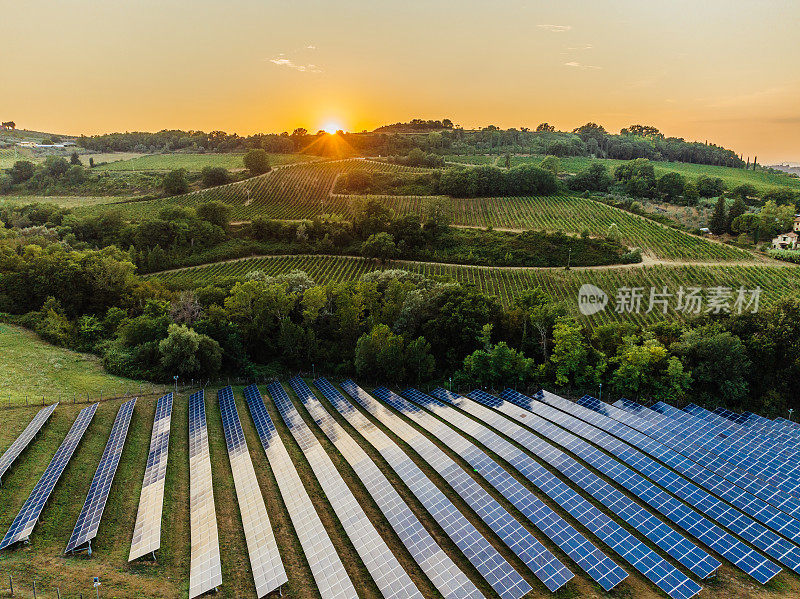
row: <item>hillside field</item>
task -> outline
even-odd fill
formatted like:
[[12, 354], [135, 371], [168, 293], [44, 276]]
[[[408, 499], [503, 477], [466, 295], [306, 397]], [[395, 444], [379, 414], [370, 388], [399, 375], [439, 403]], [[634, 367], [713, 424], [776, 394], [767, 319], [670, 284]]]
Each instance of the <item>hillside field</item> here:
[[[638, 247], [658, 258], [688, 261], [728, 261], [751, 260], [752, 254], [736, 248], [712, 242], [662, 225], [653, 221], [590, 199], [563, 195], [539, 197], [445, 199], [455, 226], [548, 230], [576, 234], [586, 232], [594, 236], [605, 236], [612, 224], [617, 224], [622, 242], [631, 247]], [[251, 179], [189, 194], [167, 198], [118, 204], [110, 207], [127, 218], [138, 219], [155, 216], [162, 208], [172, 206], [195, 206], [213, 200], [224, 202], [232, 206], [232, 218], [236, 221], [247, 221], [257, 216], [288, 220], [309, 219], [322, 214], [338, 214], [350, 218], [354, 196], [330, 194], [336, 179], [341, 173], [357, 171], [417, 172], [410, 168], [373, 161], [353, 159], [349, 160], [290, 165]], [[431, 198], [420, 196], [381, 196], [381, 200], [398, 215], [423, 214]], [[109, 208], [102, 205], [82, 209], [92, 214]]]
[[[722, 178], [728, 189], [744, 184], [750, 184], [760, 191], [764, 191], [778, 187], [786, 187], [800, 191], [800, 178], [771, 173], [761, 170], [754, 171], [720, 166], [672, 162], [652, 161], [657, 178], [670, 171], [678, 172], [693, 181], [702, 176]], [[627, 161], [614, 159], [601, 159], [580, 156], [559, 158], [563, 171], [570, 173], [575, 173], [585, 169], [593, 162], [605, 163], [611, 171], [617, 166]], [[501, 164], [504, 156], [490, 155], [449, 155], [445, 158], [450, 162], [469, 164]], [[511, 166], [530, 162], [539, 163], [545, 155], [521, 156], [513, 155], [511, 159]]]
[[[159, 273], [147, 277], [159, 279], [177, 287], [190, 288], [214, 283], [241, 280], [250, 272], [259, 271], [272, 276], [301, 269], [318, 283], [339, 282], [356, 280], [366, 273], [380, 269], [398, 268], [432, 277], [439, 277], [473, 285], [508, 304], [522, 291], [538, 286], [555, 299], [561, 302], [585, 324], [595, 326], [614, 321], [651, 322], [664, 317], [658, 310], [645, 314], [651, 286], [659, 291], [666, 286], [673, 295], [681, 287], [699, 286], [705, 289], [718, 286], [762, 290], [760, 305], [762, 309], [784, 296], [800, 290], [800, 279], [797, 268], [792, 266], [729, 265], [711, 266], [690, 265], [672, 266], [658, 265], [611, 268], [557, 269], [534, 269], [478, 267], [399, 261], [391, 261], [382, 267], [373, 261], [348, 257], [303, 255], [251, 258]], [[591, 316], [579, 316], [577, 303], [578, 291], [583, 284], [591, 284], [605, 290], [611, 301], [604, 311]], [[642, 287], [645, 295], [640, 313], [616, 313], [614, 298], [618, 289], [625, 287]], [[683, 318], [684, 314], [674, 311], [671, 304], [667, 318]]]
[[[215, 153], [199, 154], [175, 153], [173, 154], [152, 154], [136, 155], [128, 159], [114, 161], [97, 167], [98, 170], [117, 171], [152, 171], [167, 172], [171, 170], [182, 168], [190, 172], [199, 171], [206, 167], [221, 167], [230, 170], [244, 170], [243, 153]], [[309, 160], [309, 157], [296, 154], [270, 154], [269, 158], [271, 166], [276, 166]], [[95, 158], [96, 165], [99, 159]]]

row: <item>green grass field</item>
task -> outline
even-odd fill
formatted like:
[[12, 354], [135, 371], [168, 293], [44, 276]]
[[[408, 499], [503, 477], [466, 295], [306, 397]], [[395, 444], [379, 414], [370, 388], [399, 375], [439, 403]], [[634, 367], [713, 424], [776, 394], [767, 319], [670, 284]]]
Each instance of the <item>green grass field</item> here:
[[150, 383], [145, 384], [107, 374], [96, 356], [74, 352], [42, 342], [34, 333], [21, 327], [0, 323], [0, 366], [2, 373], [0, 377], [0, 407], [25, 404], [27, 399], [28, 403], [41, 405], [44, 396], [46, 404], [58, 401], [86, 401], [87, 394], [94, 399], [99, 398], [101, 393], [106, 397], [122, 395], [126, 390], [131, 392], [151, 389]]
[[25, 205], [35, 203], [41, 203], [54, 204], [66, 208], [76, 208], [96, 206], [104, 206], [107, 210], [110, 205], [129, 199], [123, 196], [47, 196], [32, 195], [28, 196], [0, 196], [0, 207], [4, 204], [15, 205]]
[[[199, 171], [208, 166], [225, 168], [229, 170], [239, 170], [244, 169], [243, 159], [244, 153], [194, 154], [179, 154], [156, 154], [136, 155], [128, 159], [118, 160], [99, 166], [97, 170], [118, 171], [168, 171], [181, 168], [191, 171]], [[308, 161], [310, 157], [297, 154], [269, 154], [270, 165], [277, 166], [297, 162]], [[98, 158], [95, 158], [95, 164], [99, 162]]]
[[[764, 308], [787, 294], [800, 292], [800, 270], [792, 266], [726, 265], [714, 266], [669, 266], [661, 265], [612, 268], [560, 269], [532, 269], [477, 267], [398, 261], [391, 261], [383, 267], [372, 261], [347, 257], [305, 255], [252, 258], [197, 267], [150, 275], [177, 287], [188, 288], [243, 279], [250, 272], [261, 271], [272, 276], [298, 269], [304, 271], [318, 283], [339, 282], [356, 280], [366, 273], [383, 268], [399, 268], [433, 277], [456, 280], [473, 285], [509, 304], [520, 292], [539, 286], [553, 298], [561, 302], [590, 327], [613, 321], [651, 322], [663, 317], [659, 311], [646, 313], [651, 286], [660, 291], [665, 285], [673, 295], [681, 287], [699, 286], [705, 289], [717, 286], [751, 289], [762, 288], [760, 307]], [[610, 296], [610, 303], [604, 311], [588, 317], [579, 316], [577, 303], [578, 291], [583, 284], [592, 284], [604, 290]], [[618, 289], [625, 287], [642, 287], [645, 295], [640, 313], [616, 313], [614, 299]], [[684, 318], [684, 314], [674, 310], [672, 303], [666, 318]]]
[[[779, 187], [786, 187], [800, 191], [800, 179], [788, 175], [771, 173], [760, 170], [755, 171], [718, 166], [671, 162], [652, 161], [656, 176], [660, 176], [667, 172], [673, 171], [681, 173], [690, 180], [696, 180], [699, 176], [718, 177], [725, 181], [726, 187], [730, 189], [742, 184], [750, 184], [760, 191], [764, 191]], [[627, 161], [611, 159], [596, 159], [588, 157], [565, 157], [560, 159], [562, 168], [565, 172], [574, 173], [585, 169], [593, 162], [600, 162], [607, 165], [609, 170], [613, 170], [616, 166]], [[459, 156], [446, 156], [447, 161], [469, 164], [494, 164], [499, 157], [495, 155], [485, 155]], [[511, 156], [511, 166], [529, 162], [539, 163], [544, 156]]]

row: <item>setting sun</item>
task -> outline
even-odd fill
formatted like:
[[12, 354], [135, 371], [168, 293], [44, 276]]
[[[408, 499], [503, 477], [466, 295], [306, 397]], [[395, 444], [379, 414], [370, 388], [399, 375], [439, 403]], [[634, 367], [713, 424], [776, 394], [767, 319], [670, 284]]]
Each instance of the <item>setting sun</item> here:
[[336, 133], [337, 131], [342, 130], [342, 126], [336, 122], [327, 122], [322, 128], [325, 132], [332, 135]]

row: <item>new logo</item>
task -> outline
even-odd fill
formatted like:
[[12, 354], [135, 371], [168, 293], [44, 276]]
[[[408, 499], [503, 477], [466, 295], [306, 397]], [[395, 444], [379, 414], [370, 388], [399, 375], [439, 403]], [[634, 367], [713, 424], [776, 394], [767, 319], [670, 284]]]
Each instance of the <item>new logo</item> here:
[[579, 288], [578, 299], [578, 304], [579, 310], [583, 315], [588, 316], [599, 312], [605, 309], [609, 301], [608, 296], [602, 289], [590, 284], [584, 284]]

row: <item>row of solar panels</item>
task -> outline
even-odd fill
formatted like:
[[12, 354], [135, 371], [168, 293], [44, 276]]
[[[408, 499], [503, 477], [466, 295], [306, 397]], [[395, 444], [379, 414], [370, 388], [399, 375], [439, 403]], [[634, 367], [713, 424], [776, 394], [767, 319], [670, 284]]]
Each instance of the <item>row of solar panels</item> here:
[[[713, 575], [721, 563], [693, 541], [692, 537], [764, 584], [784, 567], [800, 572], [800, 495], [775, 483], [798, 476], [794, 454], [800, 428], [794, 423], [689, 406], [684, 412], [660, 403], [649, 409], [624, 399], [611, 406], [586, 396], [576, 404], [544, 391], [531, 398], [507, 389], [498, 398], [476, 390], [466, 399], [439, 388], [429, 396], [409, 388], [402, 397], [380, 387], [370, 395], [348, 380], [341, 385], [350, 398], [395, 434], [436, 471], [526, 568], [554, 592], [573, 577], [573, 573], [421, 429], [460, 456], [487, 485], [492, 487], [604, 589], [609, 590], [628, 576], [623, 567], [519, 482], [513, 472], [525, 478], [621, 558], [673, 598], [690, 598], [702, 589], [685, 571], [702, 580]], [[330, 404], [374, 447], [486, 581], [503, 598], [521, 597], [532, 589], [524, 574], [508, 562], [400, 447], [324, 378], [314, 383]], [[290, 383], [309, 414], [350, 465], [421, 569], [444, 597], [482, 597], [478, 589], [430, 535], [359, 443], [345, 431], [300, 378]], [[280, 384], [272, 382], [267, 390], [365, 565], [385, 597], [422, 597], [421, 593], [380, 536], [325, 451]], [[323, 597], [356, 597], [356, 592], [254, 385], [245, 389], [245, 398], [299, 540]], [[287, 580], [230, 388], [217, 394], [255, 583], [259, 597], [277, 588]], [[190, 598], [219, 586], [222, 580], [203, 392], [189, 398], [191, 545]], [[172, 396], [159, 399], [130, 559], [158, 549]], [[96, 533], [135, 400], [122, 405], [68, 549], [85, 546]], [[97, 406], [84, 409], [0, 547], [26, 539]], [[15, 459], [49, 415], [41, 413], [35, 419], [0, 461], [0, 477], [8, 453]], [[637, 532], [632, 534], [565, 481], [575, 485]], [[487, 450], [511, 465], [511, 472], [493, 459]], [[570, 453], [617, 484], [612, 486]], [[659, 551], [639, 539], [647, 538]]]

